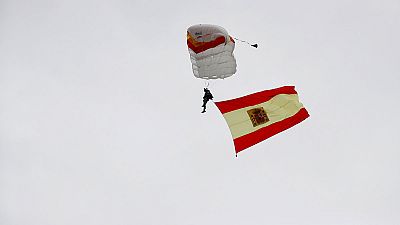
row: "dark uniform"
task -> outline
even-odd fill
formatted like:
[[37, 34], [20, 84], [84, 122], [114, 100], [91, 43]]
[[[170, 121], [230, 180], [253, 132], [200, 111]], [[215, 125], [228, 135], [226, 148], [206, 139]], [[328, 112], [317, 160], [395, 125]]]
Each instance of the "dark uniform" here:
[[206, 88], [204, 88], [204, 93], [205, 91], [203, 98], [203, 106], [202, 104], [203, 109], [202, 113], [205, 113], [206, 111], [206, 105], [208, 101], [213, 99], [213, 96], [210, 91]]

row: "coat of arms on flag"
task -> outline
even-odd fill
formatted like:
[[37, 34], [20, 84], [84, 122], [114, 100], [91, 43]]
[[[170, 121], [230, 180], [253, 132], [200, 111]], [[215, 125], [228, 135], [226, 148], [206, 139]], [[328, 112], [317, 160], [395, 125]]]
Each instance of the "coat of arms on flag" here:
[[255, 127], [259, 125], [263, 124], [269, 121], [269, 120], [265, 111], [262, 106], [257, 108], [251, 109], [247, 111], [248, 114], [250, 118], [253, 125], [253, 127]]

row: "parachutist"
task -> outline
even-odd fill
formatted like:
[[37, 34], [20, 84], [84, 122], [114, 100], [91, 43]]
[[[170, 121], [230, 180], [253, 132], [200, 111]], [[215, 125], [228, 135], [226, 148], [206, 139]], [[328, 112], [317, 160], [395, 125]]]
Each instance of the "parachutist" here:
[[206, 111], [206, 105], [208, 101], [213, 99], [213, 96], [208, 88], [204, 88], [203, 104], [202, 107], [203, 107], [203, 111], [200, 113], [205, 113]]

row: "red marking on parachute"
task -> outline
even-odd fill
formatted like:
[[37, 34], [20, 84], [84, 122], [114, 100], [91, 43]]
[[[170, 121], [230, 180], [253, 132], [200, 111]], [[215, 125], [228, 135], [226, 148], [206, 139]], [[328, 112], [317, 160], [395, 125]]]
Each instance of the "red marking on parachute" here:
[[194, 40], [190, 39], [187, 40], [187, 43], [188, 47], [196, 53], [198, 54], [199, 53], [215, 47], [221, 44], [225, 43], [225, 37], [221, 36], [210, 42], [198, 42]]

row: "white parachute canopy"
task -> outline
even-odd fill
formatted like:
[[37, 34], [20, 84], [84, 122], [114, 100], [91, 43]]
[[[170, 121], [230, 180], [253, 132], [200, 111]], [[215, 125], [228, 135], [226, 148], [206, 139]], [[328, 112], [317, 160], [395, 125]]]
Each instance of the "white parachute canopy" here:
[[235, 43], [233, 39], [224, 28], [216, 25], [202, 24], [194, 25], [188, 28], [187, 33], [187, 43], [193, 71], [195, 77], [205, 79], [223, 79], [231, 76], [236, 73], [236, 61], [233, 54], [233, 51], [235, 47]]

